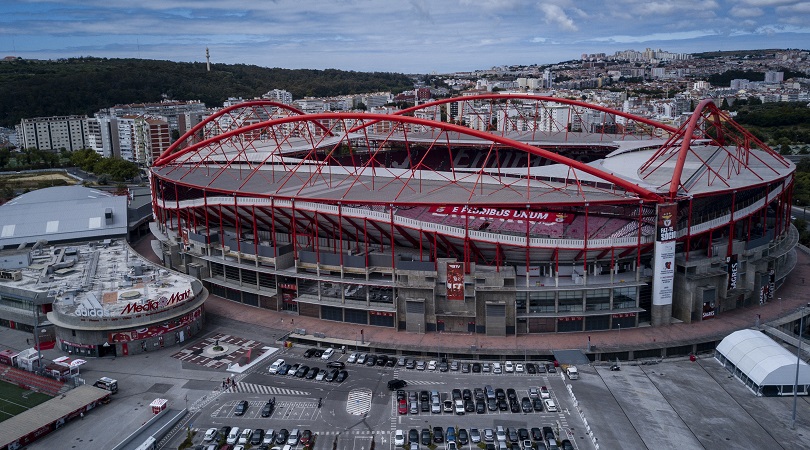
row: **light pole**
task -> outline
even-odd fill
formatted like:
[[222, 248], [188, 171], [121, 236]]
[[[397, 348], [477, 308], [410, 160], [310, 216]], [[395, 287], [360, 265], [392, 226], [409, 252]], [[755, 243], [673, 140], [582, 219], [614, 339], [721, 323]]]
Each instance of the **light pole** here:
[[797, 394], [799, 370], [801, 359], [801, 352], [803, 327], [803, 321], [805, 310], [805, 305], [800, 308], [800, 325], [798, 335], [797, 357], [796, 368], [793, 390], [793, 409], [792, 414], [791, 429], [795, 429], [796, 416], [797, 412]]

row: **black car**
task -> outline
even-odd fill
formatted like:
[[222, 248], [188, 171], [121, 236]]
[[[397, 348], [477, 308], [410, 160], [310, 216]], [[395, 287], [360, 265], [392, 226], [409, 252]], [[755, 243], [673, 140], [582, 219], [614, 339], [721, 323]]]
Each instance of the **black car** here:
[[422, 400], [424, 401], [420, 401], [420, 410], [423, 412], [429, 412], [431, 408], [431, 405], [429, 401], [427, 400]]
[[330, 382], [334, 381], [337, 376], [339, 372], [339, 369], [331, 369], [324, 377], [324, 381]]
[[523, 397], [521, 400], [521, 407], [524, 413], [532, 412], [533, 410], [533, 406], [532, 401], [528, 398], [530, 397]]
[[393, 379], [389, 381], [388, 381], [387, 385], [388, 389], [392, 391], [396, 390], [401, 389], [407, 386], [407, 382], [403, 380], [397, 379]]
[[562, 450], [574, 450], [574, 448], [571, 442], [567, 439], [566, 439], [562, 441], [561, 446]]
[[471, 365], [468, 363], [463, 363], [461, 367], [462, 374], [463, 373], [470, 373], [471, 369]]
[[469, 389], [464, 389], [462, 392], [462, 397], [464, 401], [472, 399], [472, 391]]
[[529, 431], [525, 428], [519, 428], [517, 431], [519, 441], [523, 442], [524, 441], [529, 439]]
[[472, 372], [475, 373], [480, 373], [482, 368], [481, 364], [476, 362], [472, 364]]
[[431, 442], [431, 433], [429, 429], [424, 427], [421, 431], [421, 444], [425, 446], [428, 446]]
[[291, 366], [288, 364], [282, 364], [276, 373], [278, 375], [287, 375], [288, 372]]
[[554, 364], [552, 363], [548, 363], [546, 366], [547, 372], [550, 373], [556, 373], [556, 369]]
[[250, 440], [251, 445], [256, 446], [260, 444], [261, 444], [263, 436], [264, 436], [264, 430], [262, 429], [255, 429], [252, 433]]
[[532, 439], [532, 440], [537, 441], [542, 441], [543, 437], [541, 429], [537, 427], [533, 427], [530, 431]]
[[538, 398], [534, 398], [536, 399], [533, 399], [533, 407], [534, 411], [539, 412], [543, 411], [543, 403], [542, 399]]
[[423, 390], [419, 392], [419, 400], [422, 401], [427, 401], [430, 399], [430, 395], [428, 391], [424, 390]]
[[444, 441], [444, 431], [442, 427], [438, 426], [437, 426], [433, 428], [433, 442], [436, 443], [443, 443]]
[[394, 367], [397, 365], [398, 361], [396, 357], [388, 357], [388, 359], [385, 365], [385, 367]]
[[474, 412], [476, 408], [474, 403], [472, 399], [466, 399], [468, 400], [464, 400], [464, 408], [466, 412]]
[[397, 390], [396, 394], [397, 398], [397, 400], [406, 399], [407, 399], [407, 395], [406, 391], [399, 389], [401, 390]]
[[244, 415], [248, 407], [248, 403], [246, 400], [242, 400], [237, 403], [235, 408], [234, 413], [236, 416], [240, 416]]
[[510, 427], [511, 428], [507, 428], [506, 432], [508, 440], [513, 443], [519, 442], [518, 441], [518, 437], [517, 433], [515, 429]]
[[315, 378], [321, 370], [322, 369], [320, 369], [316, 367], [312, 367], [306, 375], [305, 378], [311, 380]]
[[509, 410], [509, 405], [505, 399], [501, 399], [497, 400], [498, 409], [501, 411], [505, 411]]
[[544, 426], [542, 429], [542, 433], [545, 440], [550, 440], [555, 439], [555, 436], [552, 428], [548, 426]]
[[506, 392], [507, 396], [507, 397], [510, 401], [513, 400], [517, 400], [517, 395], [515, 389], [511, 388], [508, 388]]
[[340, 370], [335, 379], [336, 382], [340, 383], [344, 381], [345, 381], [348, 376], [348, 372], [345, 370]]
[[484, 414], [486, 411], [486, 404], [484, 400], [483, 399], [479, 399], [477, 400], [476, 401], [476, 413], [479, 414]]
[[498, 408], [498, 401], [495, 399], [488, 399], [487, 402], [487, 406], [489, 411], [496, 411]]
[[448, 372], [449, 370], [449, 364], [446, 362], [441, 362], [439, 366], [440, 373], [441, 372]]
[[376, 364], [377, 360], [378, 359], [376, 355], [368, 355], [366, 362], [366, 365], [369, 366], [373, 366]]
[[385, 366], [388, 360], [388, 357], [385, 355], [381, 355], [376, 359], [375, 364], [378, 366]]
[[416, 443], [419, 439], [419, 434], [418, 430], [414, 428], [415, 429], [410, 429], [408, 435], [408, 442]]
[[305, 365], [301, 365], [295, 373], [295, 377], [299, 378], [303, 378], [309, 371], [310, 370], [309, 366]]
[[412, 359], [408, 359], [406, 363], [406, 369], [415, 369], [416, 363], [416, 361]]
[[517, 413], [521, 412], [521, 407], [518, 401], [516, 400], [510, 400], [510, 409], [512, 413]]
[[468, 433], [465, 428], [460, 428], [457, 433], [457, 439], [458, 443], [462, 445], [466, 445], [469, 441], [469, 437]]
[[219, 430], [219, 436], [227, 436], [230, 432], [232, 428], [229, 426], [222, 426]]
[[476, 400], [481, 399], [483, 399], [482, 400], [486, 398], [484, 390], [481, 388], [475, 388], [473, 391], [473, 395]]
[[305, 351], [303, 355], [306, 358], [310, 358], [314, 356], [318, 356], [316, 354], [318, 351], [318, 349], [314, 348], [310, 348]]
[[276, 403], [271, 400], [266, 403], [263, 407], [261, 412], [261, 416], [264, 417], [270, 417], [274, 410], [275, 404]]
[[528, 374], [536, 374], [537, 372], [537, 370], [535, 364], [531, 363], [526, 363], [526, 370]]
[[342, 369], [345, 368], [345, 363], [338, 361], [331, 361], [327, 363], [327, 367], [330, 368]]
[[452, 398], [454, 401], [458, 399], [462, 399], [462, 391], [459, 389], [453, 389], [452, 392]]
[[280, 429], [276, 437], [275, 442], [277, 444], [285, 444], [288, 439], [289, 435], [289, 431], [287, 429], [283, 428], [281, 429]]

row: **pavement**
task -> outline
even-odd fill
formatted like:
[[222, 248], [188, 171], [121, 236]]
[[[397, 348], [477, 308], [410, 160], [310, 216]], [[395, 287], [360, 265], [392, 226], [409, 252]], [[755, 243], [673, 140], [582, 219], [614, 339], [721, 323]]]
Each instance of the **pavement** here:
[[[714, 319], [690, 324], [678, 323], [662, 327], [649, 327], [604, 331], [515, 335], [503, 337], [469, 333], [432, 332], [422, 334], [395, 330], [391, 328], [327, 321], [283, 311], [272, 311], [230, 301], [211, 294], [205, 304], [207, 314], [219, 315], [238, 321], [278, 330], [284, 334], [305, 328], [308, 340], [316, 340], [312, 333], [322, 333], [320, 340], [338, 340], [348, 344], [360, 340], [359, 329], [363, 329], [362, 348], [458, 353], [474, 353], [509, 356], [532, 354], [549, 355], [554, 349], [587, 349], [589, 335], [592, 351], [605, 353], [678, 346], [719, 340], [737, 330], [766, 325], [796, 311], [808, 302], [804, 280], [810, 281], [810, 249], [799, 248], [796, 267], [778, 290], [773, 301], [764, 305], [741, 308], [721, 313]], [[150, 233], [134, 245], [135, 250], [151, 261], [160, 263], [150, 244], [153, 237]], [[761, 318], [757, 324], [757, 314]]]

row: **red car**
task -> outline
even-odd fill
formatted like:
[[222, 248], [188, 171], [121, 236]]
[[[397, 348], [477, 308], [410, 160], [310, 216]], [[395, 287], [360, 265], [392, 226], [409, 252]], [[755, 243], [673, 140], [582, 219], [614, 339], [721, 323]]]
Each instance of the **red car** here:
[[406, 400], [404, 399], [400, 399], [398, 405], [398, 412], [400, 415], [404, 415], [408, 413], [408, 409], [407, 407]]
[[311, 431], [307, 429], [302, 432], [300, 439], [300, 443], [304, 446], [309, 445], [312, 439], [312, 433]]

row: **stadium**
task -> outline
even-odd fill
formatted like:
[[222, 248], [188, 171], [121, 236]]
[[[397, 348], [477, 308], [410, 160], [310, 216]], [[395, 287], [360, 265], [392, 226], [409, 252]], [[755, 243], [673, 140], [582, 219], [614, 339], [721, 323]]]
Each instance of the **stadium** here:
[[676, 127], [613, 109], [569, 99], [516, 94], [493, 94], [442, 99], [391, 113], [306, 113], [272, 101], [253, 101], [222, 109], [190, 130], [157, 159], [150, 173], [154, 215], [166, 265], [201, 279], [210, 292], [235, 302], [327, 320], [416, 332], [461, 332], [500, 336], [520, 334], [604, 330], [721, 320], [724, 311], [770, 301], [776, 289], [795, 265], [798, 234], [790, 221], [795, 166], [739, 125], [710, 99], [704, 100]]

